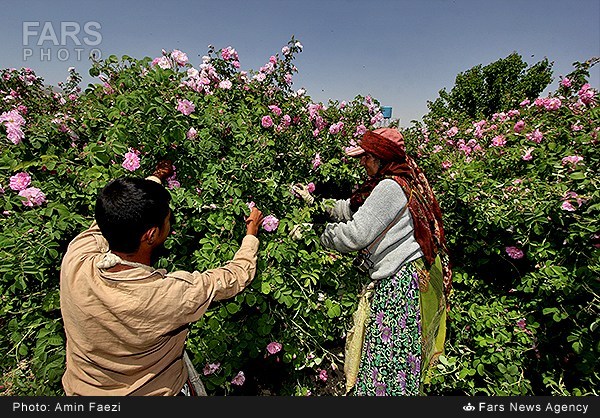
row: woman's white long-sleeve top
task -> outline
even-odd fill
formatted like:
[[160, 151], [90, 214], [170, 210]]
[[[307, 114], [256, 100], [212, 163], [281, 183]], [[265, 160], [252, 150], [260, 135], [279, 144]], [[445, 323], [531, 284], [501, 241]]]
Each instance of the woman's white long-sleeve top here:
[[[344, 253], [348, 253], [358, 251], [368, 247], [394, 220], [407, 204], [407, 197], [399, 184], [391, 178], [380, 181], [356, 212], [352, 213], [349, 200], [337, 200], [331, 214], [340, 222], [327, 224], [320, 238], [322, 246]], [[414, 237], [414, 224], [410, 212], [407, 208], [398, 221], [385, 234], [371, 250], [370, 259], [373, 265], [369, 272], [372, 279], [381, 279], [393, 275], [406, 263], [417, 259], [423, 256], [423, 252]]]

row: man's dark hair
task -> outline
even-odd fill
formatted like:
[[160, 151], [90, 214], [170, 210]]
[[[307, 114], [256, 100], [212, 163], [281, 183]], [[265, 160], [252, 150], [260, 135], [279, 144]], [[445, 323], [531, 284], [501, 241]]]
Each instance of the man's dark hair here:
[[160, 228], [169, 212], [170, 194], [163, 186], [154, 181], [135, 177], [120, 177], [109, 182], [99, 193], [96, 200], [95, 218], [102, 233], [107, 240], [111, 250], [128, 253], [134, 252], [139, 248], [141, 236], [149, 229], [156, 226]]

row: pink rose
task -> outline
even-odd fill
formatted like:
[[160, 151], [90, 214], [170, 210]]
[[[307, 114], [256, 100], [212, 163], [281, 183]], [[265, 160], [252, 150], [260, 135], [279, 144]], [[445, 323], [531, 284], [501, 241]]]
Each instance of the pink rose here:
[[263, 116], [261, 120], [261, 124], [264, 128], [268, 128], [272, 126], [273, 126], [273, 121], [270, 116], [266, 115], [267, 116]]
[[215, 373], [219, 368], [220, 367], [220, 363], [207, 363], [203, 369], [203, 373], [205, 376], [208, 375]]
[[140, 159], [136, 152], [135, 152], [131, 150], [125, 154], [123, 164], [122, 162], [122, 167], [130, 171], [134, 171], [138, 169], [140, 166]]
[[582, 161], [583, 161], [583, 157], [575, 155], [573, 156], [569, 156], [562, 158], [561, 162], [562, 162], [563, 165], [570, 164], [576, 165], [578, 163]]
[[272, 342], [267, 345], [267, 351], [271, 354], [275, 354], [280, 351], [281, 351], [282, 348], [282, 344], [277, 342]]
[[522, 120], [518, 120], [520, 121], [516, 122], [513, 128], [514, 132], [519, 133], [522, 131], [525, 125], [525, 122]]
[[180, 98], [178, 101], [177, 110], [187, 116], [188, 115], [195, 111], [195, 104], [190, 101], [186, 99], [181, 100]]
[[42, 204], [46, 201], [46, 197], [44, 193], [39, 189], [35, 187], [29, 187], [19, 192], [19, 196], [26, 198], [27, 199], [23, 201], [23, 205], [29, 207], [38, 206]]
[[319, 153], [316, 153], [312, 161], [312, 166], [313, 170], [319, 167], [322, 163], [321, 158]]
[[512, 246], [509, 246], [505, 248], [506, 253], [512, 258], [515, 259], [519, 259], [523, 258], [524, 254], [523, 251], [516, 247]]
[[28, 173], [24, 172], [20, 172], [15, 175], [10, 177], [10, 181], [9, 186], [12, 190], [19, 191], [26, 189], [31, 183], [31, 178]]
[[245, 376], [243, 371], [239, 371], [237, 375], [233, 378], [231, 382], [232, 384], [240, 386], [244, 384], [245, 380]]
[[570, 79], [568, 77], [564, 77], [561, 81], [560, 84], [565, 87], [570, 87], [572, 83]]
[[542, 140], [543, 139], [543, 135], [541, 131], [538, 130], [540, 129], [535, 129], [535, 131], [531, 133], [527, 134], [527, 139], [531, 140], [534, 142], [539, 144]]
[[262, 226], [266, 231], [270, 232], [274, 231], [278, 228], [279, 222], [278, 218], [277, 218], [273, 215], [269, 215], [263, 218]]
[[503, 135], [496, 135], [492, 140], [492, 146], [499, 147], [503, 147], [506, 143], [506, 141]]
[[229, 80], [224, 80], [220, 82], [218, 86], [219, 86], [219, 88], [227, 90], [232, 88], [232, 82]]
[[191, 127], [190, 128], [186, 134], [186, 138], [192, 140], [190, 139], [195, 139], [197, 136], [197, 131], [195, 128]]
[[280, 116], [282, 114], [282, 110], [276, 105], [269, 105], [268, 107], [275, 115]]
[[534, 148], [529, 148], [525, 150], [525, 153], [522, 157], [522, 158], [524, 161], [528, 161], [532, 160], [532, 153], [534, 150]]
[[572, 212], [576, 210], [576, 209], [570, 202], [565, 200], [562, 204], [561, 207], [562, 210], [568, 211]]
[[176, 49], [171, 52], [171, 56], [174, 60], [179, 66], [183, 66], [188, 62], [188, 58], [187, 54], [179, 50]]

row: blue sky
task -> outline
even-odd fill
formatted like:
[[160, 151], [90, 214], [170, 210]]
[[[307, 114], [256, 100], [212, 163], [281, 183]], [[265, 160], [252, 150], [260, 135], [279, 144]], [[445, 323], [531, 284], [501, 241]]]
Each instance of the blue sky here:
[[[530, 66], [546, 57], [553, 62], [554, 81], [548, 90], [555, 90], [559, 77], [573, 70], [572, 63], [600, 55], [600, 0], [369, 0], [214, 0], [182, 1], [132, 0], [79, 1], [3, 0], [0, 18], [0, 68], [30, 67], [50, 85], [66, 80], [68, 67], [72, 66], [85, 76], [82, 87], [95, 80], [88, 76], [89, 62], [86, 55], [94, 47], [99, 49], [103, 57], [125, 54], [137, 58], [160, 56], [161, 49], [179, 49], [187, 53], [192, 64], [198, 66], [210, 43], [218, 49], [231, 46], [238, 51], [242, 70], [258, 69], [294, 36], [305, 48], [294, 61], [300, 72], [294, 76], [294, 89], [304, 88], [313, 101], [351, 100], [357, 95], [371, 95], [385, 106], [392, 106], [392, 118], [398, 118], [404, 127], [427, 113], [427, 101], [434, 101], [442, 88], [451, 89], [457, 74], [479, 64], [486, 65], [517, 51]], [[61, 23], [66, 23], [72, 32], [78, 24], [81, 32], [75, 36], [83, 45], [78, 46], [68, 37], [61, 41]], [[49, 37], [41, 46], [36, 46], [48, 21], [60, 42], [56, 46]], [[593, 68], [591, 83], [597, 90], [600, 83], [600, 64]], [[40, 22], [30, 24], [29, 46], [24, 45], [24, 22]], [[100, 25], [87, 27], [96, 33], [85, 32], [85, 25], [91, 21]], [[29, 47], [32, 55], [24, 59], [24, 49]], [[86, 35], [89, 42], [100, 41], [96, 46], [85, 45]], [[83, 48], [79, 61], [76, 48]]]

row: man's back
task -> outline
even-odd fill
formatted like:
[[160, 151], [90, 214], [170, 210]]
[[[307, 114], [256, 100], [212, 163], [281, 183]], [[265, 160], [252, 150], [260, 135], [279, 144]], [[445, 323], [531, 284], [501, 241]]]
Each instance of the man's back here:
[[148, 266], [113, 272], [97, 268], [97, 263], [107, 255], [108, 244], [95, 223], [91, 227], [74, 239], [69, 246], [61, 267], [61, 308], [67, 340], [67, 368], [62, 380], [67, 395], [103, 396], [110, 395], [174, 395], [180, 390], [188, 376], [182, 358], [189, 324], [198, 320], [206, 311], [213, 300], [220, 300], [234, 296], [245, 288], [255, 276], [259, 240], [253, 235], [246, 235], [233, 259], [221, 267], [202, 272], [177, 271], [168, 273], [163, 269], [156, 270]]
[[184, 296], [176, 288], [175, 280], [164, 280], [164, 270], [148, 270], [137, 268], [112, 273], [100, 270], [95, 265], [104, 255], [108, 249], [108, 244], [95, 225], [72, 241], [63, 260], [61, 271], [61, 306], [67, 339], [67, 368], [62, 380], [67, 395], [172, 395], [179, 390], [187, 378], [187, 372], [181, 358], [187, 333], [187, 323], [176, 322], [181, 315], [173, 315], [173, 309], [181, 310], [181, 299], [175, 301], [177, 295]]

